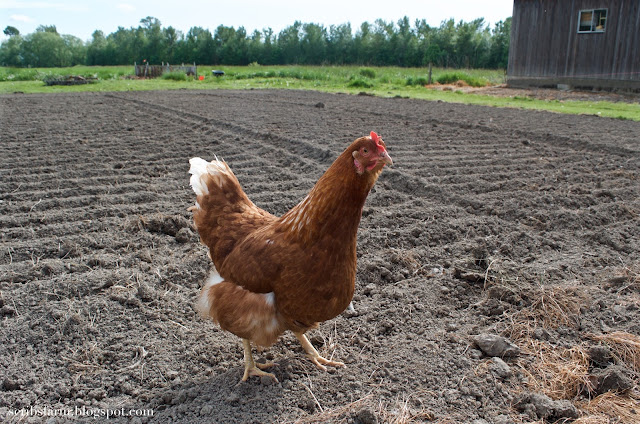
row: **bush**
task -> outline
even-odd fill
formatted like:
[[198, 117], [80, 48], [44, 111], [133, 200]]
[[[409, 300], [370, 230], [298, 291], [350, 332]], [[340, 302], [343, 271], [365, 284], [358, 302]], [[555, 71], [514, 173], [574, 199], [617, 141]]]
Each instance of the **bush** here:
[[34, 81], [38, 80], [38, 76], [39, 72], [35, 69], [8, 68], [3, 68], [5, 69], [0, 70], [0, 81]]
[[97, 71], [90, 75], [83, 74], [83, 76], [88, 77], [95, 77], [101, 80], [117, 79], [124, 76], [126, 73], [126, 71], [120, 70], [121, 71], [116, 71], [108, 69], [98, 69]]
[[359, 72], [360, 75], [366, 78], [374, 79], [376, 77], [376, 73], [373, 69], [367, 68], [361, 68]]
[[481, 78], [476, 78], [469, 75], [465, 73], [459, 72], [451, 72], [443, 74], [436, 79], [437, 82], [441, 84], [453, 84], [459, 81], [463, 81], [467, 84], [473, 87], [483, 87], [489, 84], [485, 79]]
[[348, 87], [361, 88], [371, 88], [375, 85], [374, 84], [364, 79], [360, 78], [356, 78], [352, 80], [348, 83]]
[[177, 71], [173, 71], [175, 72], [171, 72], [163, 73], [161, 78], [166, 80], [183, 81], [187, 81], [187, 75], [183, 72]]
[[418, 77], [412, 78], [414, 77], [408, 77], [406, 81], [406, 85], [410, 86], [414, 86], [418, 85], [423, 86], [428, 84], [428, 79], [425, 77]]

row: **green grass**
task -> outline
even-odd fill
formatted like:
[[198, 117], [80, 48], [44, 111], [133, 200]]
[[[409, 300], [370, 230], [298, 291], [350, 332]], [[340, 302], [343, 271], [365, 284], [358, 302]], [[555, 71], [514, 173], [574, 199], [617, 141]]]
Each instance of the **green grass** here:
[[483, 87], [489, 85], [489, 81], [481, 77], [473, 76], [467, 73], [463, 72], [452, 72], [448, 73], [445, 73], [437, 77], [436, 80], [439, 84], [451, 84], [455, 83], [459, 81], [463, 81], [467, 84], [473, 87]]
[[[382, 97], [402, 97], [500, 107], [509, 107], [575, 114], [585, 114], [640, 121], [640, 105], [627, 103], [539, 100], [523, 97], [495, 97], [486, 95], [429, 89], [425, 87], [427, 80], [427, 68], [332, 66], [254, 66], [198, 66], [198, 74], [205, 76], [202, 81], [189, 77], [176, 76], [174, 80], [161, 78], [145, 80], [132, 79], [134, 66], [100, 67], [79, 66], [70, 68], [34, 69], [0, 68], [0, 94], [17, 92], [36, 93], [98, 91], [110, 92], [115, 91], [167, 90], [180, 89], [247, 89], [252, 88], [313, 90], [356, 94], [363, 92]], [[504, 82], [504, 73], [500, 70], [472, 70], [456, 71], [434, 68], [432, 77], [434, 81], [463, 80], [470, 85], [500, 84]], [[98, 78], [98, 83], [72, 86], [45, 86], [43, 81], [56, 75], [79, 75]], [[215, 78], [210, 71], [214, 69], [224, 70], [225, 76]]]
[[162, 74], [161, 78], [165, 80], [182, 81], [186, 81], [189, 79], [185, 72], [174, 71], [172, 72], [167, 72]]
[[421, 76], [417, 77], [408, 77], [406, 81], [406, 85], [409, 86], [424, 86], [428, 84], [429, 82], [427, 77], [424, 77]]
[[[127, 75], [133, 75], [134, 71], [133, 66], [118, 66], [100, 67], [74, 66], [76, 67], [56, 68], [41, 68], [37, 69], [0, 67], [0, 82], [31, 81], [43, 81], [52, 77], [60, 76], [75, 75], [82, 76], [86, 78], [98, 78], [101, 80], [106, 80], [119, 79]], [[0, 93], [5, 92], [0, 87]]]

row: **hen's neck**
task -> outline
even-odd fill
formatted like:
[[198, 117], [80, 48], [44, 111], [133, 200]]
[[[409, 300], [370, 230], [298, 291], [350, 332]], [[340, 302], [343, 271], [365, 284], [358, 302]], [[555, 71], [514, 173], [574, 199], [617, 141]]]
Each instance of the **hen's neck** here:
[[302, 239], [312, 240], [324, 236], [339, 235], [341, 239], [350, 238], [355, 242], [356, 234], [362, 211], [367, 196], [381, 172], [358, 174], [356, 173], [351, 154], [344, 152], [332, 165], [318, 181], [304, 200], [297, 205], [282, 217], [280, 221], [283, 228]]

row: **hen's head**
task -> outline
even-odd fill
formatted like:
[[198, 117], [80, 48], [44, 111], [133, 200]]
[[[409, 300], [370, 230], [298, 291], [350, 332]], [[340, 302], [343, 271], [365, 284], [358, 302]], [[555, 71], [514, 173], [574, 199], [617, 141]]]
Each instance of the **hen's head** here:
[[369, 137], [362, 137], [355, 141], [351, 147], [354, 166], [357, 173], [361, 175], [364, 173], [372, 173], [376, 174], [386, 165], [392, 165], [392, 160], [387, 151], [384, 141], [376, 133], [372, 131]]

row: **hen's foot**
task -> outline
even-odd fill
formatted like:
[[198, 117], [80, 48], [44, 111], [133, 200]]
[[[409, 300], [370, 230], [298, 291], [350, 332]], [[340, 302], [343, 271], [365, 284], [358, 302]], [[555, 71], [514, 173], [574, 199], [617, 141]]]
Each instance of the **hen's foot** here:
[[271, 378], [276, 382], [278, 382], [278, 380], [274, 374], [267, 372], [261, 370], [269, 367], [264, 365], [274, 365], [272, 364], [254, 364], [254, 366], [245, 366], [244, 374], [241, 381], [246, 381], [251, 376], [256, 376], [260, 377], [265, 376]]
[[320, 355], [310, 342], [304, 333], [294, 333], [307, 353], [307, 357], [321, 370], [326, 371], [327, 369], [325, 365], [336, 367], [343, 367], [347, 366], [343, 363], [338, 361], [333, 361], [325, 358]]
[[319, 355], [315, 356], [311, 354], [307, 354], [307, 357], [320, 369], [324, 371], [328, 371], [325, 365], [336, 367], [346, 367], [346, 365], [342, 362], [329, 360]]
[[255, 363], [252, 356], [251, 349], [250, 341], [244, 338], [243, 340], [245, 367], [244, 373], [241, 381], [245, 381], [251, 376], [255, 376], [262, 377], [264, 376], [272, 378], [275, 382], [279, 382], [278, 381], [274, 374], [263, 371], [261, 371], [277, 364], [273, 363], [267, 363], [263, 364], [259, 363]]

